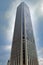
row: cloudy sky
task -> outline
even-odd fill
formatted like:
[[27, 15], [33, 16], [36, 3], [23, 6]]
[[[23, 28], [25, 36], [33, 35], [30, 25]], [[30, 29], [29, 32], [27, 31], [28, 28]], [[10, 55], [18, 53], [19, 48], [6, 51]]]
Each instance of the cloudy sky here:
[[43, 65], [43, 0], [0, 0], [0, 65], [7, 65], [8, 58], [9, 60], [10, 58], [11, 48], [13, 35], [13, 31], [15, 22], [16, 12], [17, 7], [22, 1], [26, 2], [29, 7], [30, 11], [31, 17], [33, 28], [35, 39], [36, 44], [37, 52], [38, 57], [39, 65]]

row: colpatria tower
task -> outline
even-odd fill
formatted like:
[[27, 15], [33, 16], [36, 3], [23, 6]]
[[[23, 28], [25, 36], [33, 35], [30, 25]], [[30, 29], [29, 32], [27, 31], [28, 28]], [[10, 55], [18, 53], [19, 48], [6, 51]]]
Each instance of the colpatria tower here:
[[32, 24], [30, 14], [29, 8], [23, 1], [17, 8], [16, 16], [15, 25], [14, 32], [12, 45], [11, 54], [10, 65], [38, 65], [38, 61], [37, 56], [35, 42], [33, 32]]

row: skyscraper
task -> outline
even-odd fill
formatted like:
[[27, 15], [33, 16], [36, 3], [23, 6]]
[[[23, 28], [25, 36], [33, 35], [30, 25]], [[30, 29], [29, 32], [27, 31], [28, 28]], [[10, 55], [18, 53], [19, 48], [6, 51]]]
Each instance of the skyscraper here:
[[37, 55], [36, 50], [35, 42], [33, 33], [32, 22], [31, 21], [29, 8], [23, 1], [17, 8], [16, 18], [15, 23], [14, 33], [13, 38], [12, 47], [11, 52], [11, 56], [10, 65], [38, 65]]

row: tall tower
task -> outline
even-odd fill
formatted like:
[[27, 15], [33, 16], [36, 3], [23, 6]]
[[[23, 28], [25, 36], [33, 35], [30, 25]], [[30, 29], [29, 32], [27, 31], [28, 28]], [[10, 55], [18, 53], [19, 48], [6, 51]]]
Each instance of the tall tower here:
[[29, 7], [23, 2], [18, 6], [16, 15], [15, 26], [13, 39], [11, 53], [11, 58], [10, 65], [38, 65], [37, 55], [36, 50], [34, 37], [33, 32], [32, 24], [30, 16]]

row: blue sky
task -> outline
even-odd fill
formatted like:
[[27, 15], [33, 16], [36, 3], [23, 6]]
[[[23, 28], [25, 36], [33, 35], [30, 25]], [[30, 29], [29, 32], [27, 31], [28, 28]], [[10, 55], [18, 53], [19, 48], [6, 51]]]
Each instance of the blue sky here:
[[10, 60], [11, 47], [12, 43], [13, 31], [15, 22], [16, 12], [17, 6], [21, 3], [19, 2], [25, 1], [29, 7], [30, 9], [31, 18], [33, 26], [33, 28], [35, 39], [37, 51], [38, 57], [39, 65], [43, 65], [43, 0], [21, 0], [23, 1], [19, 0], [0, 0], [0, 65], [6, 65], [8, 60], [9, 58]]

